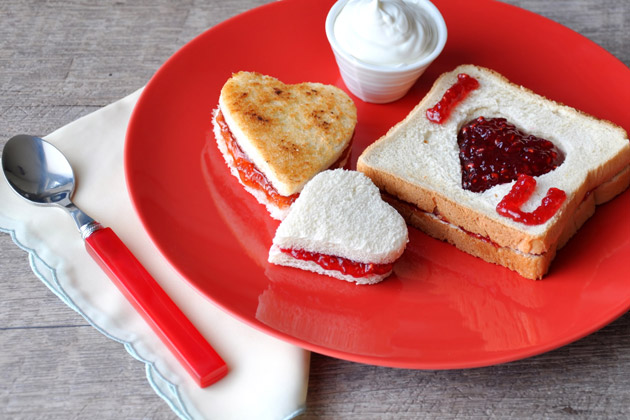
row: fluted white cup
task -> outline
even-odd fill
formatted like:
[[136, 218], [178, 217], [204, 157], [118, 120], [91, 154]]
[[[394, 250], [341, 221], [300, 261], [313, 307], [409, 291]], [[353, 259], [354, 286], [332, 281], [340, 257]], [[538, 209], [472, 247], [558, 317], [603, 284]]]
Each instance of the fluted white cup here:
[[445, 22], [439, 10], [428, 0], [420, 0], [420, 4], [424, 9], [437, 30], [438, 39], [434, 49], [427, 55], [415, 62], [398, 66], [375, 65], [363, 62], [357, 59], [340, 47], [335, 37], [334, 26], [336, 18], [348, 0], [339, 0], [333, 6], [328, 13], [325, 25], [326, 34], [333, 52], [343, 80], [349, 90], [363, 101], [374, 103], [385, 103], [392, 102], [403, 97], [427, 68], [442, 51], [447, 39], [447, 30]]

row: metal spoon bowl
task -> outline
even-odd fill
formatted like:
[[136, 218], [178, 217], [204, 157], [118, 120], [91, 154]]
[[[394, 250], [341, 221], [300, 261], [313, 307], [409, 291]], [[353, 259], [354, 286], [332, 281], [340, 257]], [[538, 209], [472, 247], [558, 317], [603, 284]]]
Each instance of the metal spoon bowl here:
[[18, 195], [35, 204], [58, 206], [66, 210], [73, 218], [84, 240], [88, 252], [178, 359], [200, 386], [205, 387], [222, 378], [227, 372], [226, 364], [176, 305], [110, 228], [105, 228], [74, 205], [71, 200], [75, 185], [75, 178], [70, 164], [63, 154], [51, 144], [40, 138], [27, 135], [19, 135], [10, 139], [5, 145], [2, 156], [3, 172], [9, 184]]
[[100, 227], [93, 219], [74, 205], [71, 200], [75, 187], [75, 178], [71, 165], [62, 153], [52, 145], [40, 138], [27, 135], [13, 136], [6, 144], [2, 156], [2, 164], [5, 177], [14, 191], [29, 201], [39, 205], [55, 205], [63, 208], [68, 211], [85, 239], [91, 232]]

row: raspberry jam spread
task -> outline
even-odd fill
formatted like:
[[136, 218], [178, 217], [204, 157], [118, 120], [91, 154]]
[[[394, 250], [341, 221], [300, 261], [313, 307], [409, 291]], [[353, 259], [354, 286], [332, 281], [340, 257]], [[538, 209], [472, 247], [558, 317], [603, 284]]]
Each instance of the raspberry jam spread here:
[[341, 257], [333, 256], [296, 249], [281, 249], [281, 251], [288, 254], [297, 259], [309, 261], [313, 261], [326, 270], [335, 270], [353, 277], [365, 277], [371, 275], [379, 275], [389, 273], [393, 268], [393, 263], [383, 264], [361, 263], [346, 259]]
[[455, 106], [467, 97], [469, 93], [479, 87], [479, 82], [474, 78], [464, 73], [460, 73], [457, 77], [458, 81], [446, 91], [440, 101], [431, 108], [426, 111], [426, 116], [429, 121], [439, 124], [442, 124], [450, 115]]
[[496, 209], [499, 214], [527, 225], [538, 225], [543, 223], [550, 219], [558, 210], [566, 198], [566, 193], [560, 189], [554, 188], [550, 188], [547, 192], [546, 196], [542, 199], [541, 205], [532, 212], [523, 212], [520, 208], [532, 195], [536, 185], [536, 181], [531, 175], [520, 174], [517, 180], [510, 191], [498, 204]]
[[462, 171], [462, 187], [473, 192], [482, 192], [496, 185], [516, 180], [519, 174], [538, 176], [553, 170], [563, 163], [564, 155], [552, 142], [532, 135], [525, 134], [503, 118], [497, 118], [487, 119], [482, 116], [469, 122], [460, 129], [457, 139], [460, 150], [459, 154]]
[[284, 196], [279, 194], [263, 173], [259, 171], [253, 163], [240, 147], [230, 130], [221, 111], [216, 114], [216, 120], [219, 126], [229, 153], [232, 157], [240, 178], [243, 183], [249, 187], [259, 190], [265, 193], [268, 199], [280, 208], [287, 208], [296, 200], [299, 195], [297, 193], [290, 196]]

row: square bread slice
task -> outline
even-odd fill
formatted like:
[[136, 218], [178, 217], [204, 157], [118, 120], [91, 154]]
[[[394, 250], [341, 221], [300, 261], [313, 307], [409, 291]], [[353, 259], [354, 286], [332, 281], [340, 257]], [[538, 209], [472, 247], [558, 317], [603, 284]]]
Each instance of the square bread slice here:
[[[512, 83], [493, 70], [473, 65], [462, 65], [438, 78], [429, 92], [405, 118], [364, 151], [358, 160], [357, 169], [371, 178], [391, 204], [400, 211], [408, 223], [441, 240], [448, 241], [464, 251], [490, 262], [505, 266], [528, 278], [539, 279], [546, 274], [555, 254], [595, 211], [595, 206], [609, 200], [626, 189], [630, 182], [630, 143], [626, 132], [620, 127], [543, 97], [521, 86]], [[521, 131], [552, 142], [564, 156], [564, 161], [554, 170], [534, 177], [537, 189], [520, 210], [530, 213], [538, 207], [549, 188], [564, 190], [566, 199], [552, 217], [540, 224], [528, 225], [497, 213], [497, 205], [513, 188], [515, 181], [502, 183], [480, 192], [463, 189], [458, 134], [463, 126], [482, 115], [485, 119], [504, 118]], [[457, 82], [459, 74], [468, 74], [480, 84], [458, 103], [443, 123], [429, 121], [425, 113], [439, 102], [447, 90]]]

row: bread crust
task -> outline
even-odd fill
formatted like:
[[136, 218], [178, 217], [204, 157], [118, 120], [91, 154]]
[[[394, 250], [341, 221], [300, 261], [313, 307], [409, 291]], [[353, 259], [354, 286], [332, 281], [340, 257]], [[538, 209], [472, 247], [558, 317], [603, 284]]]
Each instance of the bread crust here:
[[626, 167], [609, 180], [603, 183], [598, 187], [588, 192], [572, 216], [571, 220], [566, 224], [563, 231], [558, 240], [558, 250], [565, 246], [570, 238], [577, 233], [580, 228], [596, 211], [596, 206], [603, 204], [611, 200], [626, 190], [630, 185], [630, 167]]
[[409, 224], [435, 238], [449, 243], [461, 250], [488, 262], [504, 266], [527, 278], [535, 280], [541, 279], [547, 272], [550, 264], [555, 256], [555, 247], [542, 254], [529, 254], [520, 252], [510, 248], [500, 246], [492, 241], [482, 237], [474, 235], [450, 223], [443, 221], [438, 217], [395, 199], [390, 196], [386, 200], [401, 213]]
[[[556, 249], [563, 245], [594, 212], [595, 205], [610, 199], [627, 188], [630, 176], [630, 145], [625, 131], [615, 124], [604, 121], [536, 94], [530, 90], [512, 83], [508, 79], [492, 70], [472, 65], [464, 65], [438, 77], [431, 90], [409, 114], [382, 137], [367, 148], [358, 159], [357, 169], [367, 175], [383, 191], [417, 208], [420, 215], [413, 211], [406, 217], [407, 222], [432, 235], [453, 243], [461, 249], [492, 262], [507, 266], [529, 278], [540, 278], [547, 268], [541, 269], [552, 260]], [[392, 143], [405, 134], [405, 130], [429, 107], [435, 104], [459, 73], [472, 73], [483, 78], [490, 77], [494, 83], [504, 83], [506, 87], [523, 93], [527, 99], [547, 108], [552, 112], [564, 113], [581, 121], [592, 121], [604, 125], [613, 133], [626, 141], [616, 154], [602, 164], [590, 169], [584, 181], [569, 194], [562, 208], [543, 229], [535, 231], [463, 204], [438, 188], [434, 188], [411, 179], [401, 170], [389, 170], [372, 161], [387, 147], [395, 147]], [[507, 259], [499, 255], [509, 251], [494, 252], [464, 232], [470, 232], [492, 240], [499, 248], [526, 255], [539, 255], [545, 263], [533, 263], [516, 255]], [[451, 232], [431, 219], [427, 214], [439, 215], [453, 225], [462, 229], [467, 238], [461, 237], [461, 232]], [[434, 131], [439, 132], [442, 128], [437, 126]], [[532, 268], [532, 263], [540, 268]]]

